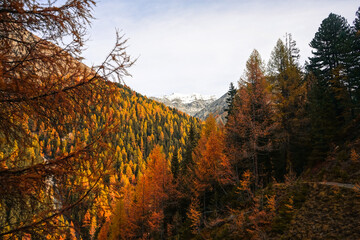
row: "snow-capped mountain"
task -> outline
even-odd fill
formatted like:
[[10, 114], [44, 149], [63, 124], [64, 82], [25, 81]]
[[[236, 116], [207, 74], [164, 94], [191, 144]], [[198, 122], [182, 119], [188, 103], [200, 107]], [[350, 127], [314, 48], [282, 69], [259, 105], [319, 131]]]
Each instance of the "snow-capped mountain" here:
[[209, 105], [216, 100], [216, 96], [212, 95], [203, 95], [195, 93], [191, 94], [186, 94], [174, 93], [170, 95], [164, 95], [160, 97], [149, 97], [152, 99], [161, 102], [170, 107], [177, 108], [177, 109], [186, 113], [192, 116], [193, 116], [198, 112], [205, 108]]
[[160, 98], [166, 99], [172, 101], [181, 100], [182, 103], [187, 104], [192, 103], [192, 102], [201, 100], [206, 101], [214, 101], [216, 100], [216, 96], [214, 95], [203, 95], [196, 93], [188, 94], [174, 93], [170, 94], [172, 95], [164, 95], [161, 97]]
[[194, 93], [192, 94], [184, 94], [174, 93], [170, 95], [166, 95], [159, 97], [149, 97], [152, 99], [161, 102], [170, 107], [175, 108], [192, 116], [194, 116], [204, 120], [208, 117], [211, 112], [214, 115], [218, 122], [225, 122], [225, 115], [226, 117], [225, 109], [227, 106], [226, 102], [226, 98], [228, 97], [227, 93], [218, 99], [213, 95], [203, 95]]
[[228, 98], [228, 94], [226, 93], [218, 99], [212, 102], [212, 103], [205, 107], [194, 115], [194, 116], [203, 120], [204, 120], [211, 114], [213, 114], [218, 122], [220, 122], [225, 123], [227, 114], [225, 111], [225, 110], [227, 107], [226, 99]]

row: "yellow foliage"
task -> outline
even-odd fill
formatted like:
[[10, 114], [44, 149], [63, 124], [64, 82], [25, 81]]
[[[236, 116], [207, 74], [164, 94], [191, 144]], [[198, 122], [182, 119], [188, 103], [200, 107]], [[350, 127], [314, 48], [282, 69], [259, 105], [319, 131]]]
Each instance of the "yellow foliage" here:
[[356, 149], [351, 149], [351, 151], [350, 158], [352, 162], [359, 162], [360, 156], [359, 158], [359, 154], [354, 150]]
[[193, 233], [196, 234], [199, 232], [200, 226], [201, 214], [199, 210], [198, 209], [198, 200], [196, 199], [192, 199], [191, 204], [189, 210], [189, 211], [187, 214], [188, 217], [191, 221], [191, 228]]
[[267, 200], [267, 203], [266, 208], [271, 212], [275, 212], [276, 208], [276, 202], [275, 195], [270, 196], [266, 195], [265, 196]]
[[293, 197], [292, 195], [289, 199], [289, 203], [285, 204], [286, 209], [287, 208], [286, 212], [289, 213], [291, 213], [293, 211], [294, 205], [293, 207], [294, 201], [293, 202]]
[[240, 183], [239, 190], [248, 191], [250, 191], [251, 175], [251, 174], [250, 170], [246, 170], [243, 174], [242, 180], [240, 180]]

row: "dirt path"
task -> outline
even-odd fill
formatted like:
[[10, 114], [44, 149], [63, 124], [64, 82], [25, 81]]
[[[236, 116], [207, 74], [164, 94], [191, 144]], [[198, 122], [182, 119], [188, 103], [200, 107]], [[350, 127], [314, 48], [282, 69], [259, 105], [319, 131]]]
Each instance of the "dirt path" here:
[[[352, 189], [356, 191], [360, 191], [360, 185], [351, 184], [347, 183], [331, 182], [300, 182], [298, 183], [307, 184], [317, 184], [331, 186], [336, 186], [349, 189]], [[273, 185], [282, 185], [285, 183], [277, 183]]]
[[352, 189], [359, 191], [360, 191], [360, 186], [352, 184], [341, 183], [335, 182], [316, 182], [317, 184], [328, 185], [333, 186], [337, 186], [345, 188]]

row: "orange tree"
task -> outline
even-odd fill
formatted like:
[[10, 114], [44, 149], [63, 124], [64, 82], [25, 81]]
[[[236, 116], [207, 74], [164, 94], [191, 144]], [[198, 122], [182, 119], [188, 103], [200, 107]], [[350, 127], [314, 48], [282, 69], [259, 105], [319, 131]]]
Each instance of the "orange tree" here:
[[255, 186], [259, 185], [259, 180], [265, 180], [258, 177], [264, 174], [268, 175], [270, 173], [271, 165], [269, 154], [274, 145], [272, 135], [276, 128], [276, 124], [273, 120], [274, 113], [272, 107], [271, 95], [262, 68], [262, 61], [258, 52], [254, 50], [246, 64], [245, 76], [239, 84], [239, 90], [234, 100], [232, 113], [229, 117], [226, 127], [226, 134], [228, 154], [232, 164], [234, 165], [238, 176], [245, 170], [252, 169], [255, 180]]
[[[111, 158], [104, 157], [108, 146], [104, 137], [116, 124], [112, 119], [112, 113], [108, 107], [113, 87], [107, 80], [110, 76], [115, 76], [120, 80], [128, 73], [126, 69], [133, 63], [126, 54], [122, 38], [118, 35], [115, 46], [103, 63], [96, 67], [89, 68], [79, 62], [84, 42], [85, 31], [92, 18], [91, 12], [95, 2], [91, 0], [69, 0], [64, 3], [55, 1], [44, 2], [31, 0], [5, 0], [0, 2], [0, 155], [0, 236], [16, 235], [22, 237], [27, 234], [34, 236], [50, 234], [54, 236], [56, 231], [71, 221], [67, 213], [94, 192], [106, 173], [106, 169], [111, 163]], [[91, 124], [92, 112], [96, 111], [100, 103], [106, 120], [101, 125]], [[81, 137], [82, 131], [86, 126], [88, 133], [85, 138]], [[75, 180], [78, 175], [82, 180]], [[66, 184], [72, 184], [71, 188]]]

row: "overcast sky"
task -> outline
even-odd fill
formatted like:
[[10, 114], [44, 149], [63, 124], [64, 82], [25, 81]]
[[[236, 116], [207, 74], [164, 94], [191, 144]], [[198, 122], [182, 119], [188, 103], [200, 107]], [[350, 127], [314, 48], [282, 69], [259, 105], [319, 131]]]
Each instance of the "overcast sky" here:
[[148, 0], [99, 0], [94, 10], [95, 19], [88, 33], [87, 49], [84, 53], [85, 61], [88, 65], [99, 64], [113, 47], [115, 39], [115, 29], [119, 29], [128, 39], [128, 53], [133, 57], [138, 59], [135, 65], [129, 70], [133, 77], [124, 79], [126, 83], [133, 89], [147, 96], [158, 96], [174, 93], [197, 93], [220, 96], [228, 90], [230, 82], [236, 83], [244, 72], [245, 64], [253, 49], [257, 49], [266, 63], [277, 40], [284, 37], [286, 33], [291, 33], [300, 50], [302, 65], [311, 54], [311, 50], [308, 45], [320, 25], [321, 21], [332, 12], [344, 16], [351, 24], [354, 20], [356, 11], [360, 5], [359, 0], [290, 0], [286, 1], [270, 0], [159, 0], [152, 1]]

